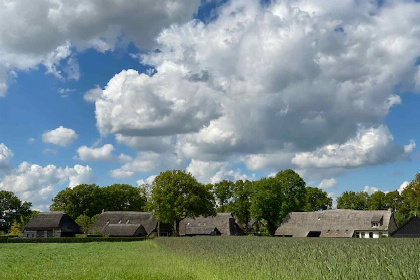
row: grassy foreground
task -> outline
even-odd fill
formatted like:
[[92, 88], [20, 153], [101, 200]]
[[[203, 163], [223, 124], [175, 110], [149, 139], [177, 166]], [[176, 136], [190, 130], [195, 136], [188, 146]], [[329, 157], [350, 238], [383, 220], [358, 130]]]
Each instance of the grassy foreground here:
[[420, 239], [389, 239], [367, 240], [345, 239], [300, 239], [244, 237], [214, 237], [196, 238], [161, 238], [150, 241], [115, 243], [55, 244], [0, 244], [0, 279], [172, 279], [420, 279]]

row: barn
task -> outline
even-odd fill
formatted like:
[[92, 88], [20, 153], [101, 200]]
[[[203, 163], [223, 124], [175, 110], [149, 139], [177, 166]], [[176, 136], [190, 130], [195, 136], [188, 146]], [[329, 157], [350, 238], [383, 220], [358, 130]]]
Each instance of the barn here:
[[420, 238], [420, 219], [418, 216], [414, 216], [405, 223], [395, 231], [392, 233], [392, 237], [397, 238], [405, 238], [403, 237], [410, 238]]
[[105, 236], [118, 236], [123, 237], [146, 236], [157, 236], [160, 228], [160, 236], [173, 236], [173, 229], [172, 225], [158, 222], [151, 213], [147, 212], [125, 211], [106, 211], [101, 213], [90, 229], [89, 232], [94, 234], [99, 233]]
[[24, 226], [23, 235], [24, 238], [32, 238], [55, 237], [73, 237], [80, 232], [79, 226], [70, 216], [63, 212], [41, 212], [32, 219]]
[[186, 218], [180, 222], [180, 236], [190, 236], [209, 235], [213, 236], [218, 235], [237, 236], [244, 235], [243, 231], [240, 227], [235, 221], [234, 216], [230, 213], [217, 213], [217, 216], [212, 216], [206, 217], [200, 216], [196, 218]]
[[275, 236], [288, 237], [344, 237], [367, 238], [378, 238], [384, 236], [389, 236], [397, 227], [393, 214], [391, 210], [359, 210], [337, 209], [311, 212], [292, 212], [287, 215], [275, 233]]

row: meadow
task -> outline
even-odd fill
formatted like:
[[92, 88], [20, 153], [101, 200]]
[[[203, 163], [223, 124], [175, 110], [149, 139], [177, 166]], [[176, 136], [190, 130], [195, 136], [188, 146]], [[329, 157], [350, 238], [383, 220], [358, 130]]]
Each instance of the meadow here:
[[65, 244], [0, 244], [0, 279], [157, 279], [310, 279], [420, 279], [420, 239], [394, 239], [388, 238], [372, 240], [364, 239], [304, 239], [252, 237], [194, 237], [192, 238], [160, 238], [146, 241], [132, 242]]

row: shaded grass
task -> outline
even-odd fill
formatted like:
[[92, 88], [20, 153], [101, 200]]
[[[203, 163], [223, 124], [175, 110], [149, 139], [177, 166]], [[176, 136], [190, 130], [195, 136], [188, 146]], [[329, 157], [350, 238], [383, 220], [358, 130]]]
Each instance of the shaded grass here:
[[193, 238], [159, 238], [152, 241], [121, 243], [53, 244], [0, 244], [0, 279], [420, 279], [420, 239], [383, 239], [371, 240], [349, 239], [305, 239], [246, 237], [195, 237]]

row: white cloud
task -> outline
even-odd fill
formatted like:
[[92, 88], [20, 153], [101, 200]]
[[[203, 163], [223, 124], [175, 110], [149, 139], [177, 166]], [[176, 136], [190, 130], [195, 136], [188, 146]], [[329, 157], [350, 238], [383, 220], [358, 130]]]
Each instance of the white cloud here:
[[137, 180], [137, 182], [136, 182], [138, 186], [143, 186], [141, 185], [147, 184], [151, 185], [156, 177], [158, 176], [156, 175], [152, 175], [148, 177], [147, 176], [146, 180], [142, 179]]
[[27, 162], [22, 162], [17, 168], [13, 170], [11, 174], [7, 175], [2, 179], [0, 181], [0, 189], [13, 191], [19, 198], [33, 202], [35, 208], [43, 210], [47, 210], [47, 206], [49, 205], [54, 194], [57, 190], [57, 186], [65, 184], [67, 181], [69, 187], [73, 187], [78, 184], [83, 183], [91, 183], [95, 180], [92, 175], [92, 169], [88, 166], [76, 165], [72, 168], [68, 167], [64, 168], [58, 167], [54, 165], [48, 165], [44, 167], [36, 164], [31, 164]]
[[361, 129], [358, 133], [356, 137], [349, 139], [345, 144], [330, 144], [317, 149], [313, 152], [307, 152], [297, 153], [292, 160], [293, 163], [302, 168], [308, 167], [323, 168], [345, 167], [350, 168], [387, 162], [408, 156], [411, 150], [404, 147], [397, 146], [392, 143], [393, 137], [386, 126], [379, 126], [381, 127], [368, 129]]
[[[95, 101], [97, 126], [101, 134], [116, 134], [117, 140], [143, 153], [154, 153], [154, 163], [146, 163], [142, 156], [115, 171], [122, 175], [162, 168], [166, 155], [174, 154], [186, 161], [194, 160], [204, 162], [229, 162], [228, 166], [233, 166], [232, 161], [241, 158], [250, 170], [294, 168], [307, 175], [329, 178], [348, 169], [407, 159], [414, 148], [414, 141], [406, 146], [396, 145], [384, 121], [390, 109], [402, 102], [395, 84], [404, 89], [414, 89], [417, 82], [418, 68], [415, 63], [420, 54], [420, 35], [416, 29], [420, 22], [419, 3], [404, 1], [392, 1], [380, 6], [368, 1], [316, 1], [273, 2], [268, 5], [260, 5], [259, 1], [245, 1], [231, 0], [218, 9], [218, 17], [207, 24], [196, 21], [175, 25], [162, 31], [157, 39], [159, 50], [135, 56], [156, 71], [148, 74], [140, 74], [133, 70], [125, 70], [114, 76], [100, 94], [90, 99]], [[146, 141], [165, 135], [164, 149], [161, 141]], [[206, 180], [212, 178], [203, 173]]]
[[408, 181], [404, 181], [400, 186], [398, 189], [398, 191], [401, 195], [402, 191], [411, 183]]
[[47, 155], [49, 154], [51, 155], [55, 155], [57, 154], [57, 150], [49, 148], [47, 148], [43, 150], [43, 153]]
[[60, 146], [68, 146], [72, 144], [77, 138], [78, 136], [74, 130], [61, 126], [57, 128], [56, 129], [45, 132], [42, 136], [42, 140], [44, 143], [48, 143]]
[[78, 157], [80, 160], [85, 161], [110, 161], [114, 159], [112, 153], [115, 149], [113, 145], [109, 144], [106, 144], [101, 147], [97, 148], [93, 148], [85, 146], [82, 146], [77, 149]]
[[130, 41], [140, 48], [145, 49], [151, 48], [154, 44], [154, 38], [164, 28], [176, 23], [181, 23], [188, 20], [197, 12], [200, 1], [196, 0], [181, 1], [163, 0], [152, 0], [134, 1], [128, 0], [116, 1], [108, 1], [105, 6], [102, 0], [77, 0], [73, 1], [55, 0], [49, 1], [0, 1], [0, 8], [0, 80], [0, 96], [5, 96], [7, 89], [7, 75], [14, 70], [26, 70], [42, 64], [46, 67], [47, 71], [60, 79], [79, 79], [80, 74], [78, 63], [73, 54], [74, 50], [81, 51], [88, 48], [93, 48], [101, 52], [114, 50], [118, 44], [123, 45]]
[[332, 188], [336, 186], [337, 186], [337, 182], [335, 178], [332, 178], [328, 179], [323, 179], [318, 186], [318, 188], [323, 189]]
[[84, 95], [84, 100], [88, 102], [94, 102], [99, 99], [102, 94], [102, 90], [97, 84], [95, 87], [87, 91]]
[[13, 157], [13, 153], [5, 144], [1, 143], [0, 144], [0, 170], [3, 169], [8, 168], [10, 159]]
[[238, 180], [255, 180], [255, 175], [250, 176], [241, 173], [239, 169], [235, 170], [229, 169], [229, 162], [209, 162], [196, 160], [192, 159], [186, 170], [189, 172], [199, 181], [203, 183], [216, 183], [225, 180], [237, 181]]
[[30, 138], [26, 141], [28, 141], [28, 143], [33, 143], [37, 140], [34, 138]]
[[379, 188], [375, 187], [365, 186], [363, 190], [363, 191], [368, 193], [370, 195], [377, 191], [379, 191]]

